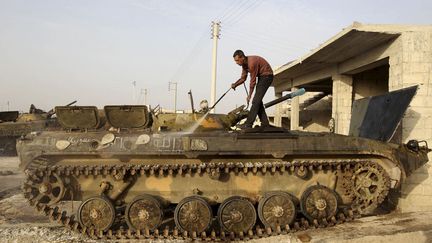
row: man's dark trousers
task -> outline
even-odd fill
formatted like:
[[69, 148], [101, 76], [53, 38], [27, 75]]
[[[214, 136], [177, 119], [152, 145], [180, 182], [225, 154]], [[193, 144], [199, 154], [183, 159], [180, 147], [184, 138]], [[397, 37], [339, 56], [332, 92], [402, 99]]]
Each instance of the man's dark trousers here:
[[270, 76], [264, 76], [258, 77], [258, 82], [257, 82], [255, 94], [252, 100], [252, 105], [246, 121], [244, 124], [245, 127], [252, 127], [253, 123], [254, 122], [257, 114], [261, 122], [261, 126], [269, 126], [269, 123], [262, 100], [263, 100], [264, 96], [271, 84], [273, 80], [273, 75], [268, 75]]

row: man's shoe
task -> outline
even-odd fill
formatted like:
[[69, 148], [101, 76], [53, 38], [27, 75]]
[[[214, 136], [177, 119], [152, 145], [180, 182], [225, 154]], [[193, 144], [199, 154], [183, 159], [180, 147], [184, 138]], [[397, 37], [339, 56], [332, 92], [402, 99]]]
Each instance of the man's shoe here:
[[271, 127], [271, 125], [269, 124], [263, 124], [263, 123], [259, 126], [263, 128]]
[[252, 127], [251, 125], [247, 124], [238, 124], [237, 126], [236, 124], [236, 129], [239, 130], [251, 129]]

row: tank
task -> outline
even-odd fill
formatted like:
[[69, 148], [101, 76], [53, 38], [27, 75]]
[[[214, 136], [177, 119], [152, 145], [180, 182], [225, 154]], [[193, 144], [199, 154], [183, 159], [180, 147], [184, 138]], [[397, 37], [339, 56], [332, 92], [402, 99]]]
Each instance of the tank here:
[[[51, 110], [47, 112], [37, 108], [32, 104], [31, 105], [28, 113], [21, 113], [18, 111], [6, 111], [0, 112], [0, 156], [17, 156], [16, 145], [16, 140], [20, 137], [29, 133], [34, 132], [46, 130], [51, 130], [60, 128], [54, 116], [55, 111]], [[73, 105], [77, 102], [75, 101], [68, 104], [67, 106]]]
[[55, 120], [51, 118], [51, 114], [43, 111], [34, 107], [32, 104], [28, 113], [20, 113], [17, 111], [6, 111], [0, 112], [0, 156], [17, 156], [16, 145], [16, 139], [24, 135], [34, 131], [40, 131], [44, 130], [49, 127], [55, 127]]
[[[338, 224], [363, 215], [374, 214], [395, 205], [403, 182], [418, 168], [427, 163], [430, 150], [424, 141], [411, 140], [406, 144], [388, 143], [417, 88], [414, 87], [360, 100], [353, 105], [354, 120], [349, 136], [327, 133], [292, 131], [275, 127], [257, 127], [239, 132], [230, 128], [248, 113], [242, 106], [228, 114], [195, 113], [191, 114], [159, 114], [145, 106], [104, 106], [104, 120], [95, 106], [56, 107], [57, 118], [63, 131], [44, 131], [26, 135], [17, 142], [21, 168], [26, 174], [23, 189], [24, 195], [37, 210], [70, 229], [97, 239], [186, 239], [219, 240], [249, 239]], [[384, 112], [378, 117], [370, 114], [378, 111]], [[403, 103], [401, 97], [409, 97]], [[379, 122], [379, 118], [389, 122]]]

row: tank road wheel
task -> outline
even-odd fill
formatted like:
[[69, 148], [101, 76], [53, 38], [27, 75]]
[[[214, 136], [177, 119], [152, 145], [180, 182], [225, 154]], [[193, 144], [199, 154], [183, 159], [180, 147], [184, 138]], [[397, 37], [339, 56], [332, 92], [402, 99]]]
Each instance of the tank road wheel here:
[[104, 197], [100, 196], [95, 196], [89, 198], [82, 202], [78, 209], [78, 214], [77, 212], [78, 219], [81, 225], [85, 227], [92, 228], [99, 230], [105, 231], [109, 229], [112, 225], [114, 221], [115, 217], [115, 209], [113, 205], [110, 200]]
[[324, 186], [319, 185], [315, 185], [310, 187], [302, 194], [300, 206], [302, 211], [307, 218], [311, 220], [316, 219], [329, 219], [336, 214], [338, 205], [337, 201], [337, 197], [336, 193], [332, 190]]
[[274, 230], [279, 226], [283, 226], [291, 224], [295, 218], [296, 214], [296, 209], [294, 201], [293, 203], [293, 198], [290, 194], [283, 192], [273, 192], [267, 194], [259, 201], [258, 208], [258, 215], [261, 221], [266, 227], [270, 227]]
[[142, 195], [137, 197], [132, 201], [128, 205], [125, 212], [125, 218], [127, 223], [129, 227], [135, 230], [143, 230], [147, 229], [150, 230], [154, 230], [158, 228], [162, 221], [163, 217], [163, 211], [161, 205], [157, 199], [150, 195]]
[[210, 227], [213, 217], [212, 211], [210, 205], [203, 198], [196, 196], [192, 196], [183, 199], [178, 204], [175, 209], [174, 216], [175, 224], [181, 231], [194, 232], [198, 234], [203, 232]]
[[54, 204], [58, 202], [62, 199], [65, 194], [65, 187], [61, 177], [54, 173], [49, 176], [47, 175], [43, 177], [40, 181], [32, 181], [24, 185], [24, 189], [29, 192], [30, 192], [31, 196], [30, 195], [30, 200], [36, 203], [44, 204], [49, 206]]
[[356, 205], [360, 211], [364, 212], [375, 207], [384, 200], [387, 195], [388, 191], [390, 187], [390, 182], [389, 177], [382, 167], [380, 165], [372, 163], [367, 163], [365, 164], [360, 164], [356, 165], [352, 178], [353, 191], [356, 199]]
[[254, 206], [248, 199], [242, 197], [236, 196], [228, 198], [219, 206], [218, 213], [218, 220], [220, 225], [225, 231], [230, 232], [238, 233], [242, 232], [246, 232], [252, 228], [255, 224], [256, 220], [256, 212]]

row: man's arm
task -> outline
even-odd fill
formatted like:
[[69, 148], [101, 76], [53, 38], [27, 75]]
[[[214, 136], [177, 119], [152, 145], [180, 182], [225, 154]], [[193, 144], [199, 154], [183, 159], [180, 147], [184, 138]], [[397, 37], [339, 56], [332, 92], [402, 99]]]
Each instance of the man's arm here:
[[238, 86], [245, 82], [247, 78], [247, 72], [243, 67], [242, 72], [240, 79], [239, 79], [234, 83], [230, 86], [234, 89]]
[[256, 81], [258, 72], [258, 68], [254, 68], [254, 69], [250, 74], [250, 87], [249, 94], [247, 99], [249, 102], [251, 98], [254, 91], [254, 89], [256, 85]]

